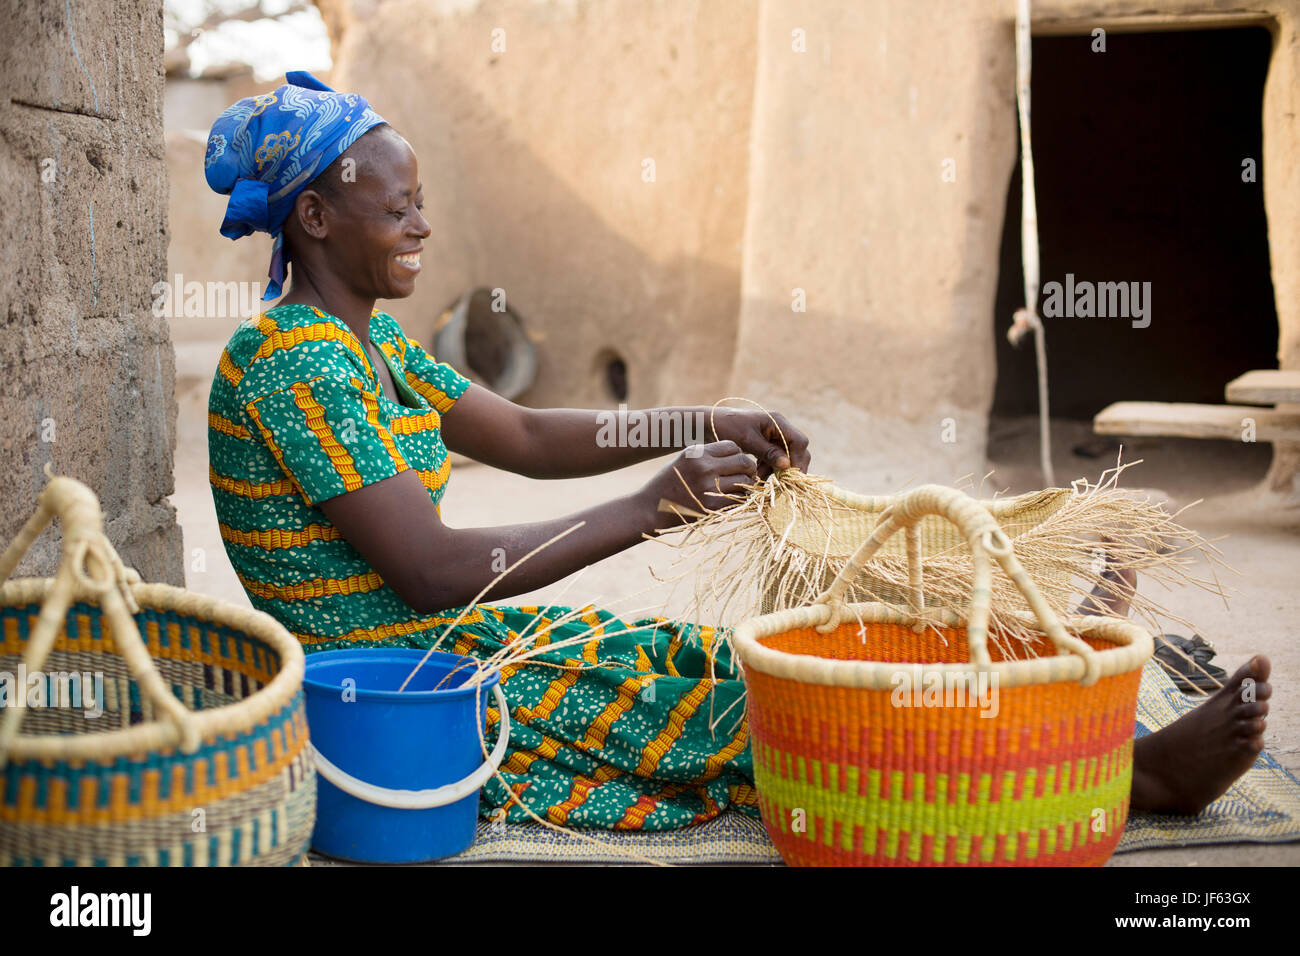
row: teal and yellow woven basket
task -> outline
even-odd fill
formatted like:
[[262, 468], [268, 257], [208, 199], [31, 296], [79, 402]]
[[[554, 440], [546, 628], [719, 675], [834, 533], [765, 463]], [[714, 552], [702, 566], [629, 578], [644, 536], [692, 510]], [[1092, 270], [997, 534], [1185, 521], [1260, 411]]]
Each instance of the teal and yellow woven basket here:
[[[71, 479], [54, 476], [42, 493], [37, 511], [0, 560], [0, 693], [6, 697], [0, 721], [0, 866], [177, 866], [292, 865], [303, 859], [314, 823], [316, 790], [302, 692], [304, 653], [289, 633], [270, 616], [165, 585], [141, 583], [138, 573], [125, 567], [104, 535], [100, 505], [90, 489]], [[7, 580], [23, 554], [55, 514], [64, 524], [64, 553], [56, 578]]]

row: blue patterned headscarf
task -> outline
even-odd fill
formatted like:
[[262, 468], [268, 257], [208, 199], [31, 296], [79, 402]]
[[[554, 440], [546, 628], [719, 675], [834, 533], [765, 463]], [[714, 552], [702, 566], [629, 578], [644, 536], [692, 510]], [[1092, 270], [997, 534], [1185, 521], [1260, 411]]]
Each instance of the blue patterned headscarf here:
[[268, 94], [244, 98], [224, 111], [213, 125], [207, 142], [205, 174], [208, 185], [216, 192], [230, 196], [220, 233], [234, 240], [259, 230], [275, 237], [269, 272], [269, 282], [263, 301], [280, 297], [290, 257], [283, 244], [282, 228], [299, 194], [367, 130], [386, 122], [357, 94], [335, 92], [306, 71], [287, 72], [287, 84]]

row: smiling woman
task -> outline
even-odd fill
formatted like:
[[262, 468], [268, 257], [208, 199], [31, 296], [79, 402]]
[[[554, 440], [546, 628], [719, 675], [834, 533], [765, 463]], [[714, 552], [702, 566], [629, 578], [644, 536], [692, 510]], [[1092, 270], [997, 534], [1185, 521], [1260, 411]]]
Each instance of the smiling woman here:
[[[286, 87], [232, 105], [214, 125], [208, 146], [208, 184], [231, 197], [222, 233], [235, 239], [257, 229], [276, 236], [268, 298], [278, 297], [292, 262], [292, 285], [279, 304], [241, 326], [227, 343], [214, 377], [209, 409], [210, 482], [226, 550], [252, 603], [281, 621], [310, 651], [355, 646], [430, 647], [481, 591], [492, 601], [550, 584], [679, 520], [659, 511], [661, 501], [712, 503], [776, 469], [809, 465], [805, 438], [780, 417], [722, 408], [713, 417], [715, 442], [685, 450], [639, 491], [560, 519], [492, 528], [454, 529], [442, 524], [438, 506], [450, 476], [448, 450], [533, 478], [577, 477], [618, 469], [699, 439], [676, 430], [671, 447], [601, 439], [604, 415], [594, 410], [522, 409], [431, 357], [375, 300], [405, 298], [415, 290], [423, 241], [429, 234], [415, 152], [358, 95], [333, 92], [307, 73], [289, 73]], [[581, 637], [581, 641], [502, 671], [501, 684], [513, 706], [508, 758], [484, 790], [482, 810], [523, 817], [512, 796], [553, 821], [593, 827], [664, 829], [709, 819], [729, 806], [756, 813], [746, 722], [710, 730], [709, 713], [725, 713], [742, 695], [742, 682], [712, 629], [657, 619], [626, 622], [595, 608], [477, 606], [468, 610], [444, 647], [483, 659], [529, 632], [538, 648]], [[704, 421], [706, 408], [673, 408], [635, 412], [651, 421]], [[566, 530], [570, 532], [496, 584], [497, 573]]]

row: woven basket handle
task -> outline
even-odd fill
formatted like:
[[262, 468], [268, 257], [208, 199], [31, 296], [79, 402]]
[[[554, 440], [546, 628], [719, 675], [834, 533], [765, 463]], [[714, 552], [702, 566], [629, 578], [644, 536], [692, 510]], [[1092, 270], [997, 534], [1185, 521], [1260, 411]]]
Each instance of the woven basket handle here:
[[1059, 651], [1081, 655], [1085, 662], [1084, 686], [1097, 681], [1100, 663], [1096, 653], [1087, 643], [1067, 633], [1058, 618], [1014, 554], [1010, 540], [988, 509], [971, 497], [955, 489], [936, 485], [925, 485], [898, 497], [883, 514], [869, 538], [860, 545], [830, 586], [814, 603], [831, 607], [831, 618], [817, 629], [825, 634], [845, 619], [844, 595], [870, 558], [900, 529], [906, 534], [909, 584], [914, 613], [920, 621], [924, 607], [919, 521], [928, 515], [937, 514], [952, 522], [966, 538], [972, 554], [974, 574], [973, 591], [967, 626], [971, 662], [982, 671], [992, 666], [987, 644], [987, 630], [992, 592], [992, 565], [989, 557], [995, 558], [1028, 602], [1041, 627]]
[[[175, 728], [177, 743], [184, 752], [193, 752], [200, 744], [196, 717], [170, 692], [153, 662], [132, 615], [140, 610], [129, 587], [141, 581], [138, 573], [126, 567], [103, 532], [103, 516], [98, 499], [90, 488], [72, 478], [54, 475], [47, 462], [44, 473], [51, 479], [39, 495], [37, 510], [0, 557], [0, 585], [5, 582], [48, 523], [57, 515], [64, 527], [63, 554], [59, 567], [42, 603], [41, 613], [22, 659], [29, 673], [41, 671], [64, 625], [67, 611], [74, 599], [87, 591], [94, 593], [111, 627], [114, 643], [142, 691]], [[0, 766], [4, 765], [9, 747], [18, 732], [26, 707], [8, 707], [0, 720]]]

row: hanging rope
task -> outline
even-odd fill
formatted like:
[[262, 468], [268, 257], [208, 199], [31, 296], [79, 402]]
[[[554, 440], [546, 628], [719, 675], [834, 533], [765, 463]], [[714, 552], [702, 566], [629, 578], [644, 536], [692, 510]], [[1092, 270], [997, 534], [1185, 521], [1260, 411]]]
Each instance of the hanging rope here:
[[1017, 0], [1016, 34], [1018, 109], [1021, 150], [1022, 184], [1022, 259], [1025, 306], [1015, 312], [1007, 339], [1016, 346], [1029, 330], [1034, 333], [1037, 368], [1040, 442], [1040, 463], [1044, 487], [1056, 487], [1052, 464], [1045, 331], [1036, 310], [1040, 278], [1037, 216], [1033, 161], [1030, 134], [1030, 87], [1031, 65], [1030, 0]]

